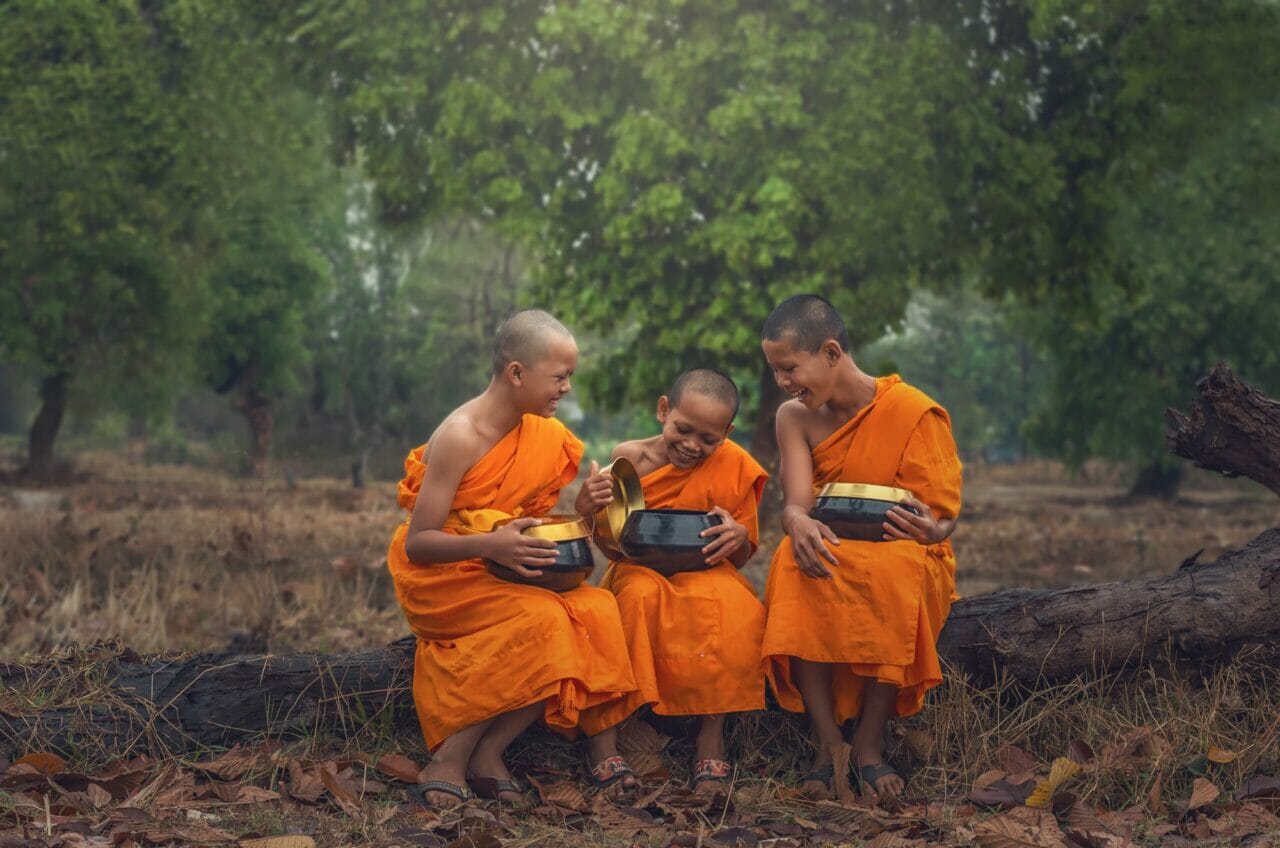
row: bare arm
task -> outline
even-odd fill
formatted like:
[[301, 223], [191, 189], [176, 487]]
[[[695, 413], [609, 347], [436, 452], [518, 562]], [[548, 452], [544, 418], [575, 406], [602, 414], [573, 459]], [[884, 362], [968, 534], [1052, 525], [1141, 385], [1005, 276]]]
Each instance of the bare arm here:
[[557, 556], [555, 542], [524, 536], [522, 530], [541, 521], [534, 518], [520, 518], [491, 533], [461, 536], [443, 532], [442, 528], [451, 508], [458, 486], [464, 474], [479, 458], [481, 447], [477, 439], [464, 429], [446, 427], [433, 439], [430, 456], [406, 536], [405, 548], [408, 559], [415, 564], [426, 565], [478, 558], [493, 559], [527, 577], [539, 576], [538, 567], [552, 564]]
[[790, 536], [798, 568], [808, 576], [820, 579], [830, 579], [833, 575], [827, 564], [838, 565], [838, 560], [827, 545], [840, 545], [838, 537], [825, 524], [810, 517], [809, 513], [814, 504], [812, 455], [803, 430], [802, 411], [796, 407], [793, 400], [780, 406], [776, 419], [776, 432], [779, 445], [781, 473], [785, 502], [782, 519], [783, 530]]

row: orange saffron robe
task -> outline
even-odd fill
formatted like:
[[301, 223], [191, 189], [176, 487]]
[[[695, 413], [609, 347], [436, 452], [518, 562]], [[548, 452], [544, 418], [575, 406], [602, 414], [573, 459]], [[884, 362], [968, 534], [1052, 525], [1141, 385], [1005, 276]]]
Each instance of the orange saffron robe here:
[[[922, 709], [925, 692], [943, 681], [936, 645], [955, 593], [955, 557], [949, 540], [927, 547], [913, 541], [871, 542], [842, 539], [839, 546], [828, 546], [838, 560], [830, 580], [810, 578], [799, 571], [788, 535], [775, 553], [766, 585], [767, 623], [763, 650], [775, 695], [783, 708], [800, 713], [805, 707], [791, 676], [791, 657], [837, 665], [832, 686], [838, 723], [860, 715], [864, 678], [872, 678], [899, 687], [895, 714], [908, 717]], [[893, 375], [878, 379], [874, 400], [812, 450], [815, 488], [834, 481], [894, 486], [910, 491], [939, 517], [959, 515], [961, 500], [961, 468], [946, 411], [925, 395]]]
[[[751, 584], [726, 560], [705, 571], [681, 573], [668, 578], [644, 566], [621, 559], [612, 563], [603, 583], [616, 595], [638, 690], [591, 717], [592, 724], [614, 725], [648, 702], [662, 715], [701, 715], [763, 709], [765, 681], [760, 651], [764, 630], [764, 608]], [[667, 465], [641, 478], [647, 508], [709, 511], [713, 507], [720, 506], [746, 527], [752, 551], [758, 546], [757, 507], [767, 476], [761, 466], [739, 445], [726, 440], [708, 459], [690, 470]], [[584, 721], [584, 729], [593, 733], [599, 730]]]
[[[536, 702], [545, 702], [544, 722], [556, 729], [572, 732], [586, 713], [616, 701], [635, 688], [614, 595], [597, 587], [583, 586], [562, 594], [493, 577], [480, 558], [451, 563], [413, 564], [404, 553], [408, 520], [394, 532], [387, 558], [399, 602], [417, 641], [413, 685], [415, 706], [427, 744], [432, 751], [458, 730]], [[461, 480], [443, 531], [460, 535], [490, 531], [496, 520], [510, 516], [547, 515], [556, 503], [561, 487], [575, 478], [583, 450], [582, 443], [555, 419], [526, 415]], [[412, 512], [425, 471], [424, 445], [409, 452], [398, 494], [399, 505]]]

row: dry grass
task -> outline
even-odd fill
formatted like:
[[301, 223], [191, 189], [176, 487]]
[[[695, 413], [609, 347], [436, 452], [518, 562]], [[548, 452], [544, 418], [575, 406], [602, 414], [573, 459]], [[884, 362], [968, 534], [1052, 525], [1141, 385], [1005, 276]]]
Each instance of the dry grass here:
[[[115, 638], [138, 650], [194, 651], [234, 644], [246, 650], [350, 652], [384, 644], [406, 633], [384, 565], [385, 543], [402, 515], [387, 483], [357, 493], [336, 481], [257, 484], [185, 468], [133, 466], [101, 454], [83, 463], [88, 479], [68, 489], [0, 494], [0, 658], [12, 659]], [[1127, 677], [1085, 678], [1028, 692], [1011, 683], [978, 689], [954, 677], [933, 693], [924, 713], [895, 727], [895, 760], [912, 772], [909, 793], [958, 806], [981, 774], [997, 767], [1002, 746], [1019, 745], [1045, 766], [1080, 739], [1097, 751], [1099, 765], [1074, 782], [1073, 792], [1104, 807], [1178, 807], [1199, 774], [1231, 792], [1250, 775], [1280, 773], [1280, 680], [1273, 653], [1257, 652], [1210, 669], [1167, 664]], [[1180, 499], [1170, 504], [1126, 501], [1122, 487], [1102, 469], [1075, 480], [1049, 464], [969, 470], [966, 511], [956, 540], [960, 591], [968, 595], [1009, 586], [1051, 587], [1164, 573], [1201, 548], [1204, 560], [1245, 542], [1280, 519], [1280, 501], [1256, 487], [1196, 474]], [[731, 725], [731, 747], [741, 770], [735, 815], [771, 820], [805, 815], [806, 806], [786, 792], [810, 755], [801, 720], [770, 713], [738, 717]], [[313, 738], [293, 746], [298, 755], [334, 757], [395, 751], [426, 758], [412, 724], [401, 724], [353, 743]], [[547, 733], [522, 736], [511, 752], [518, 769], [578, 771], [576, 748]], [[643, 834], [621, 843], [589, 828], [579, 835], [530, 819], [518, 823], [511, 844], [648, 844]], [[325, 819], [323, 844], [384, 844], [397, 820], [379, 822], [376, 815], [358, 822]], [[692, 748], [678, 721], [663, 758], [675, 782], [686, 780]], [[239, 832], [282, 832], [291, 822], [285, 813], [258, 810], [240, 813]], [[1, 707], [14, 711], [40, 707], [64, 694], [8, 691]], [[1205, 761], [1210, 745], [1237, 755], [1224, 764]], [[761, 583], [768, 559], [758, 555], [747, 572]], [[1144, 751], [1127, 756], [1142, 737], [1152, 740]]]

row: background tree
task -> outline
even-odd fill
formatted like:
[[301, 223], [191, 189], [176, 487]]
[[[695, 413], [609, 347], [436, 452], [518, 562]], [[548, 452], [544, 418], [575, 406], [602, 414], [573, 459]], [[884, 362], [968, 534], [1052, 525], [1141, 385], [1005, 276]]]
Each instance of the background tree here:
[[129, 384], [164, 382], [175, 352], [185, 345], [190, 288], [172, 244], [186, 224], [182, 124], [184, 19], [162, 6], [145, 17], [134, 4], [71, 0], [65, 3], [9, 3], [0, 5], [0, 356], [27, 363], [39, 381], [40, 406], [29, 432], [26, 472], [40, 477], [53, 469], [55, 441], [78, 378], [88, 371], [128, 376]]

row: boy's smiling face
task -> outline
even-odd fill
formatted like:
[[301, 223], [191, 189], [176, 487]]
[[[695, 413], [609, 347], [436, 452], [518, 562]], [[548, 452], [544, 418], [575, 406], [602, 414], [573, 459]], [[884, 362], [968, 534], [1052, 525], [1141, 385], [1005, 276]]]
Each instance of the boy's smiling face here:
[[825, 341], [815, 354], [795, 346], [791, 334], [784, 334], [780, 339], [762, 341], [762, 349], [779, 387], [809, 409], [817, 409], [829, 400], [831, 388], [835, 377], [834, 365], [844, 353], [838, 342], [831, 340]]
[[557, 410], [559, 401], [571, 390], [571, 378], [576, 368], [578, 357], [578, 347], [571, 337], [555, 336], [548, 340], [546, 352], [531, 365], [516, 362], [511, 364], [513, 380], [521, 397], [525, 411], [545, 417], [552, 417]]
[[683, 469], [692, 468], [704, 461], [722, 444], [732, 431], [733, 409], [724, 402], [693, 391], [684, 391], [677, 406], [671, 406], [669, 398], [664, 395], [658, 400], [657, 417], [662, 424], [662, 438], [667, 460], [674, 466]]

